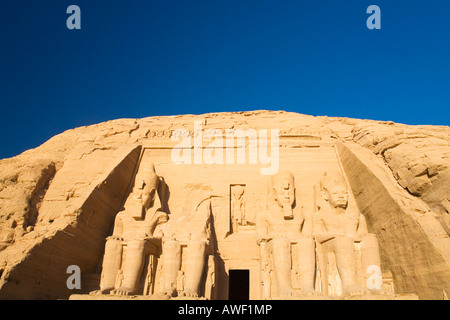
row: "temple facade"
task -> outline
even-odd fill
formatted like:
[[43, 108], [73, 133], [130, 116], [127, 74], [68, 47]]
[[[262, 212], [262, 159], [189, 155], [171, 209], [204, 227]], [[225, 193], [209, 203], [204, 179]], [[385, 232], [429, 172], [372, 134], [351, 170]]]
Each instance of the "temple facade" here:
[[[383, 278], [377, 236], [368, 231], [364, 216], [360, 213], [339, 158], [338, 146], [315, 136], [290, 136], [280, 155], [280, 169], [275, 175], [263, 176], [256, 165], [176, 164], [169, 161], [170, 154], [159, 149], [143, 148], [132, 187], [123, 209], [117, 214], [112, 235], [106, 239], [99, 289], [90, 293], [94, 296], [104, 295], [128, 297], [138, 295], [156, 298], [252, 299], [311, 299], [380, 296], [387, 298], [394, 298], [395, 288], [387, 287]], [[296, 144], [315, 142], [315, 147], [293, 148]]]

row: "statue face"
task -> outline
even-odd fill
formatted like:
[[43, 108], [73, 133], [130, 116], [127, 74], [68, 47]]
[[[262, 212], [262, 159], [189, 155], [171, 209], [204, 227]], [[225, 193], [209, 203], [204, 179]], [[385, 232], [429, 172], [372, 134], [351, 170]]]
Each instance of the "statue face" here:
[[328, 198], [330, 205], [336, 208], [346, 208], [348, 203], [348, 192], [345, 186], [336, 184], [327, 190]]
[[155, 198], [155, 189], [151, 188], [144, 188], [145, 189], [142, 189], [141, 198], [143, 203], [146, 203], [153, 202]]
[[292, 206], [295, 200], [295, 190], [294, 185], [293, 185], [291, 180], [287, 177], [284, 177], [277, 179], [273, 187], [274, 194], [274, 198], [277, 202], [280, 207], [283, 207], [287, 205]]
[[151, 205], [155, 199], [157, 182], [153, 177], [147, 177], [143, 176], [141, 177], [137, 177], [134, 189], [136, 200], [143, 205], [144, 208], [148, 209]]

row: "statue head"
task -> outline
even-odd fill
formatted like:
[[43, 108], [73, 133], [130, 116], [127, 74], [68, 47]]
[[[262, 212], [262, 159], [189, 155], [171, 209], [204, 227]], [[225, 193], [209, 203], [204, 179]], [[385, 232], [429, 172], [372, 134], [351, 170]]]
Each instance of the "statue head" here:
[[143, 203], [143, 206], [147, 208], [154, 201], [159, 182], [159, 178], [156, 174], [153, 162], [148, 168], [144, 168], [136, 177], [135, 182], [134, 191], [137, 195], [138, 200]]
[[329, 175], [325, 172], [322, 178], [321, 183], [321, 188], [324, 193], [325, 200], [329, 202], [332, 207], [337, 208], [341, 208], [345, 209], [348, 204], [348, 191], [347, 186], [345, 181], [341, 175]]
[[290, 172], [284, 171], [276, 174], [272, 176], [272, 189], [273, 199], [277, 202], [280, 207], [284, 208], [288, 206], [292, 208], [295, 201], [295, 192], [294, 177]]
[[276, 174], [272, 177], [272, 190], [274, 199], [278, 204], [281, 207], [288, 205], [292, 207], [295, 201], [295, 194], [294, 177], [290, 172], [284, 171]]

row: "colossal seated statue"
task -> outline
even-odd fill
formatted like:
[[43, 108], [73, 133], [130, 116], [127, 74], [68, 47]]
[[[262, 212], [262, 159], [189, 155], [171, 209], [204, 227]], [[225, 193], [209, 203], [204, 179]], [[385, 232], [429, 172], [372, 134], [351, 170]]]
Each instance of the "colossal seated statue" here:
[[[186, 196], [186, 201], [180, 218], [173, 218], [162, 228], [163, 236], [162, 253], [163, 293], [171, 297], [175, 296], [196, 297], [200, 296], [200, 287], [207, 262], [207, 253], [209, 248], [211, 237], [211, 189], [208, 185], [200, 184], [191, 186]], [[179, 274], [183, 273], [183, 286], [179, 285], [180, 281]], [[177, 294], [177, 285], [180, 292]]]
[[[124, 210], [118, 213], [116, 217], [112, 236], [108, 237], [106, 242], [101, 275], [100, 290], [95, 292], [100, 294], [111, 293], [123, 295], [136, 294], [138, 287], [138, 281], [141, 275], [144, 264], [145, 247], [146, 242], [155, 238], [155, 229], [162, 223], [166, 222], [168, 218], [166, 213], [162, 211], [162, 204], [160, 191], [165, 187], [161, 184], [162, 179], [156, 175], [154, 167], [152, 163], [148, 168], [144, 168], [136, 175], [133, 189], [126, 201], [124, 206]], [[126, 247], [126, 252], [125, 259], [123, 259], [124, 254], [124, 247]], [[120, 281], [116, 280], [120, 277]]]
[[[320, 195], [317, 205], [317, 211], [315, 215], [315, 223], [314, 230], [315, 238], [318, 244], [318, 250], [325, 254], [332, 252], [335, 257], [335, 262], [340, 280], [342, 285], [342, 295], [346, 296], [359, 295], [367, 293], [367, 287], [361, 285], [361, 282], [357, 275], [357, 257], [355, 251], [355, 243], [359, 243], [360, 247], [361, 261], [361, 272], [367, 274], [368, 267], [373, 266], [379, 268], [380, 264], [380, 260], [376, 235], [368, 233], [364, 216], [360, 213], [357, 207], [349, 208], [349, 195], [346, 183], [342, 175], [338, 174], [329, 174], [325, 173], [321, 180], [320, 187]], [[327, 273], [324, 265], [321, 266], [323, 274]], [[319, 253], [319, 261], [324, 257]]]
[[[315, 270], [315, 244], [311, 235], [312, 229], [311, 221], [301, 209], [293, 210], [296, 205], [294, 178], [290, 172], [280, 172], [272, 177], [267, 206], [267, 211], [260, 214], [257, 223], [258, 243], [261, 248], [261, 269], [264, 288], [263, 292], [264, 298], [270, 298], [270, 275], [271, 271], [269, 265], [273, 266], [273, 272], [278, 296], [283, 297], [302, 294], [307, 295], [316, 295], [317, 293], [314, 288]], [[292, 249], [294, 245], [297, 251], [295, 255], [298, 259], [297, 263], [299, 279], [301, 289], [300, 293], [294, 290], [292, 284]]]

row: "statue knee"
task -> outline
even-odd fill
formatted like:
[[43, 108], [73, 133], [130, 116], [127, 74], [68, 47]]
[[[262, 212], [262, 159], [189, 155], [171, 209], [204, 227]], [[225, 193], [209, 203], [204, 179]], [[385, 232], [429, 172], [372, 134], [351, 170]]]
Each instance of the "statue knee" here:
[[285, 250], [290, 249], [290, 247], [291, 241], [288, 239], [275, 239], [271, 241], [272, 243], [272, 248], [274, 251], [281, 250]]
[[378, 240], [375, 234], [367, 234], [362, 238], [361, 245], [361, 254], [362, 264], [364, 268], [374, 265], [379, 267], [381, 265], [381, 261], [379, 253], [379, 249]]
[[177, 250], [179, 246], [179, 242], [175, 240], [171, 240], [167, 241], [163, 241], [163, 252], [173, 252]]
[[131, 240], [133, 241], [129, 241], [127, 245], [127, 251], [130, 252], [141, 252], [144, 250], [144, 246], [145, 244], [144, 240]]
[[362, 236], [362, 240], [361, 243], [362, 247], [367, 248], [377, 248], [378, 250], [378, 240], [376, 235], [374, 234], [369, 233]]
[[351, 238], [343, 236], [338, 236], [333, 240], [334, 242], [335, 251], [339, 253], [353, 253], [354, 251], [354, 240]]
[[315, 240], [311, 237], [303, 237], [305, 238], [300, 238], [296, 240], [297, 244], [302, 248], [314, 248], [315, 246]]
[[188, 244], [188, 248], [190, 248], [190, 251], [201, 253], [203, 253], [205, 249], [206, 245], [204, 241], [189, 241]]
[[118, 239], [114, 238], [109, 238], [106, 242], [105, 246], [105, 250], [107, 251], [111, 250], [114, 251], [118, 249], [121, 249], [122, 241]]

